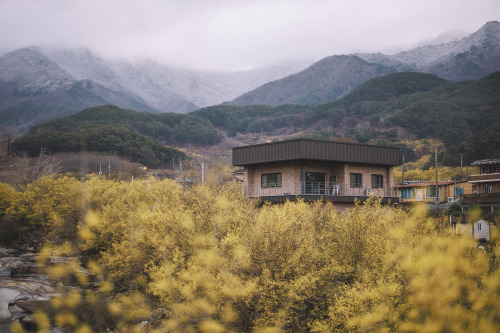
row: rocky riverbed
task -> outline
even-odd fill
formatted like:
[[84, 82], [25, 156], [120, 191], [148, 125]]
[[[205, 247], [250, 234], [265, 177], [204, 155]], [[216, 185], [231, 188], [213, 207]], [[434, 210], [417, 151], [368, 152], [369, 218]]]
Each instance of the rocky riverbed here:
[[[33, 252], [26, 252], [22, 253], [18, 250], [12, 249], [0, 248], [0, 332], [9, 332], [11, 323], [18, 320], [26, 330], [36, 329], [33, 314], [37, 310], [42, 310], [47, 312], [50, 308], [50, 300], [55, 296], [59, 295], [58, 288], [61, 284], [48, 279], [44, 273], [44, 268], [36, 262], [37, 254]], [[51, 261], [60, 263], [62, 259], [58, 257]], [[52, 332], [59, 332], [62, 330], [53, 327]], [[90, 275], [93, 274], [82, 267], [81, 269]], [[75, 258], [68, 258], [68, 260], [75, 260]]]

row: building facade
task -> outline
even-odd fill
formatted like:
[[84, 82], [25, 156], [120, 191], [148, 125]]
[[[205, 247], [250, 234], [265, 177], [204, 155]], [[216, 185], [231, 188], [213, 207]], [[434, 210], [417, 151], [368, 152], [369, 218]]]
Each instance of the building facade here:
[[471, 206], [476, 206], [482, 209], [486, 213], [496, 213], [500, 211], [500, 158], [495, 159], [479, 160], [472, 163], [470, 165], [479, 167], [480, 173], [476, 175], [472, 175], [467, 178], [472, 187], [472, 193], [463, 196], [462, 205], [465, 211]]
[[465, 194], [472, 194], [472, 185], [465, 180], [463, 181], [438, 181], [438, 190], [436, 193], [436, 182], [408, 182], [404, 184], [396, 186], [396, 191], [402, 202], [417, 202], [436, 203], [436, 194], [437, 192], [438, 202], [440, 203], [457, 201]]
[[386, 202], [398, 202], [394, 189], [393, 167], [400, 164], [400, 152], [398, 148], [304, 139], [293, 140], [233, 148], [233, 165], [244, 167], [244, 192], [246, 196], [258, 197], [266, 201], [280, 202], [295, 199], [332, 201], [340, 203], [352, 203], [356, 200], [363, 201], [372, 196], [382, 197]]

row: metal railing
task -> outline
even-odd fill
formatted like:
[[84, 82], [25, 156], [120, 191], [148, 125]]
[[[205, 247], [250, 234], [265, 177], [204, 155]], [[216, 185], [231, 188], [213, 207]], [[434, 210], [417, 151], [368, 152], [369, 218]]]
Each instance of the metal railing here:
[[496, 180], [500, 180], [500, 173], [494, 173], [492, 174], [485, 174], [475, 175], [471, 175], [468, 177], [468, 181], [471, 182], [489, 181]]
[[395, 193], [393, 188], [372, 188], [371, 186], [359, 187], [354, 187], [349, 184], [345, 184], [318, 182], [285, 182], [279, 185], [269, 185], [263, 186], [260, 184], [249, 184], [243, 185], [243, 189], [245, 196], [263, 197], [267, 196], [290, 195], [317, 195], [324, 196], [328, 195], [357, 196], [367, 196], [390, 197], [394, 197]]

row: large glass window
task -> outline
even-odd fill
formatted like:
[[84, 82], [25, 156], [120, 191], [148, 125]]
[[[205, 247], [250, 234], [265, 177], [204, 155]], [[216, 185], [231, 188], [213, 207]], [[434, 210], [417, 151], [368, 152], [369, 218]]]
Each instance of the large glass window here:
[[282, 183], [282, 174], [280, 173], [272, 173], [268, 174], [262, 174], [261, 177], [261, 187], [263, 188], [276, 187], [281, 187]]
[[324, 173], [319, 173], [307, 172], [306, 175], [306, 193], [309, 194], [325, 194], [326, 188], [326, 174]]
[[376, 174], [372, 174], [371, 176], [371, 180], [372, 188], [383, 188], [383, 175]]
[[362, 187], [362, 174], [360, 173], [350, 173], [350, 186], [353, 187]]
[[402, 188], [401, 191], [401, 198], [406, 199], [411, 199], [415, 198], [415, 189], [413, 188]]
[[427, 198], [436, 198], [436, 187], [429, 187], [425, 189], [426, 197]]
[[481, 166], [481, 171], [480, 169], [481, 174], [488, 174], [495, 173], [497, 172], [496, 168], [497, 169], [495, 164], [490, 164], [492, 165], [485, 165]]

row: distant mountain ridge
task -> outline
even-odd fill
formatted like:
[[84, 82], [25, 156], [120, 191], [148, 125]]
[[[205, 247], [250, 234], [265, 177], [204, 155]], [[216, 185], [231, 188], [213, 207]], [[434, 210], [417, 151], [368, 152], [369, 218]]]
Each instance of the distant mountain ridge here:
[[394, 72], [409, 71], [435, 74], [445, 79], [455, 82], [472, 79], [476, 80], [496, 71], [500, 70], [500, 23], [496, 21], [487, 23], [476, 32], [461, 39], [439, 44], [430, 44], [392, 55], [377, 53], [327, 57], [319, 61], [302, 71], [277, 81], [266, 84], [235, 99], [230, 103], [236, 105], [265, 104], [276, 105], [287, 103], [301, 103], [313, 105], [329, 102], [345, 95], [358, 85], [374, 77]]
[[388, 74], [396, 71], [396, 69], [391, 67], [374, 63], [369, 63], [354, 55], [345, 55], [341, 56], [333, 56], [325, 58], [317, 62], [300, 72], [284, 78], [280, 80], [268, 83], [260, 87], [233, 100], [231, 104], [237, 105], [266, 104], [274, 106], [287, 103], [315, 105], [338, 99], [362, 83], [374, 77]]
[[[309, 65], [312, 61], [296, 61], [254, 70], [230, 72], [203, 72], [169, 67], [150, 60], [132, 64], [122, 60], [112, 61], [101, 58], [87, 49], [74, 50], [45, 48], [33, 46], [12, 51], [0, 57], [0, 124], [12, 125], [26, 129], [38, 122], [73, 113], [88, 107], [109, 104], [142, 111], [186, 113], [208, 105], [218, 104], [231, 99], [266, 82], [289, 75]], [[74, 93], [75, 83], [78, 92]], [[71, 90], [74, 94], [65, 94]]]
[[500, 22], [493, 21], [487, 23], [475, 33], [458, 40], [453, 40], [440, 44], [436, 42], [392, 55], [378, 53], [328, 56], [315, 63], [305, 60], [247, 71], [227, 72], [203, 72], [170, 67], [151, 60], [142, 61], [134, 64], [121, 60], [111, 61], [100, 57], [86, 49], [69, 50], [34, 46], [13, 51], [0, 57], [0, 125], [12, 125], [24, 130], [39, 122], [71, 114], [88, 107], [111, 104], [124, 108], [144, 111], [185, 113], [204, 107], [224, 103], [238, 105], [268, 104], [274, 106], [290, 103], [316, 105], [333, 101], [348, 94], [352, 90], [369, 79], [391, 73], [409, 71], [431, 73], [454, 82], [472, 79], [476, 80], [500, 69]]
[[[123, 154], [126, 145], [115, 143], [109, 146], [108, 131], [102, 126], [109, 126], [134, 131], [172, 146], [211, 145], [223, 141], [224, 145], [240, 142], [244, 144], [256, 143], [259, 138], [263, 140], [281, 140], [293, 137], [307, 137], [321, 139], [353, 140], [361, 143], [395, 145], [405, 149], [406, 156], [410, 160], [413, 153], [412, 149], [405, 146], [405, 141], [419, 139], [438, 139], [444, 143], [446, 150], [440, 152], [440, 160], [447, 165], [457, 165], [457, 156], [462, 155], [469, 162], [479, 158], [497, 157], [500, 150], [500, 138], [497, 133], [500, 127], [500, 74], [499, 70], [479, 80], [470, 80], [454, 83], [432, 74], [413, 72], [398, 72], [370, 79], [345, 96], [335, 101], [314, 106], [293, 104], [286, 104], [274, 107], [267, 105], [238, 106], [223, 104], [202, 108], [187, 114], [138, 112], [109, 105], [86, 109], [66, 117], [56, 119], [33, 126], [27, 135], [20, 139], [17, 149], [24, 150], [29, 148], [30, 154], [37, 154], [41, 143], [52, 152], [89, 150], [90, 141], [85, 141], [88, 146], [79, 146], [80, 138], [89, 138], [87, 132], [93, 129], [92, 140], [95, 151]], [[226, 139], [220, 132], [225, 132]]]

